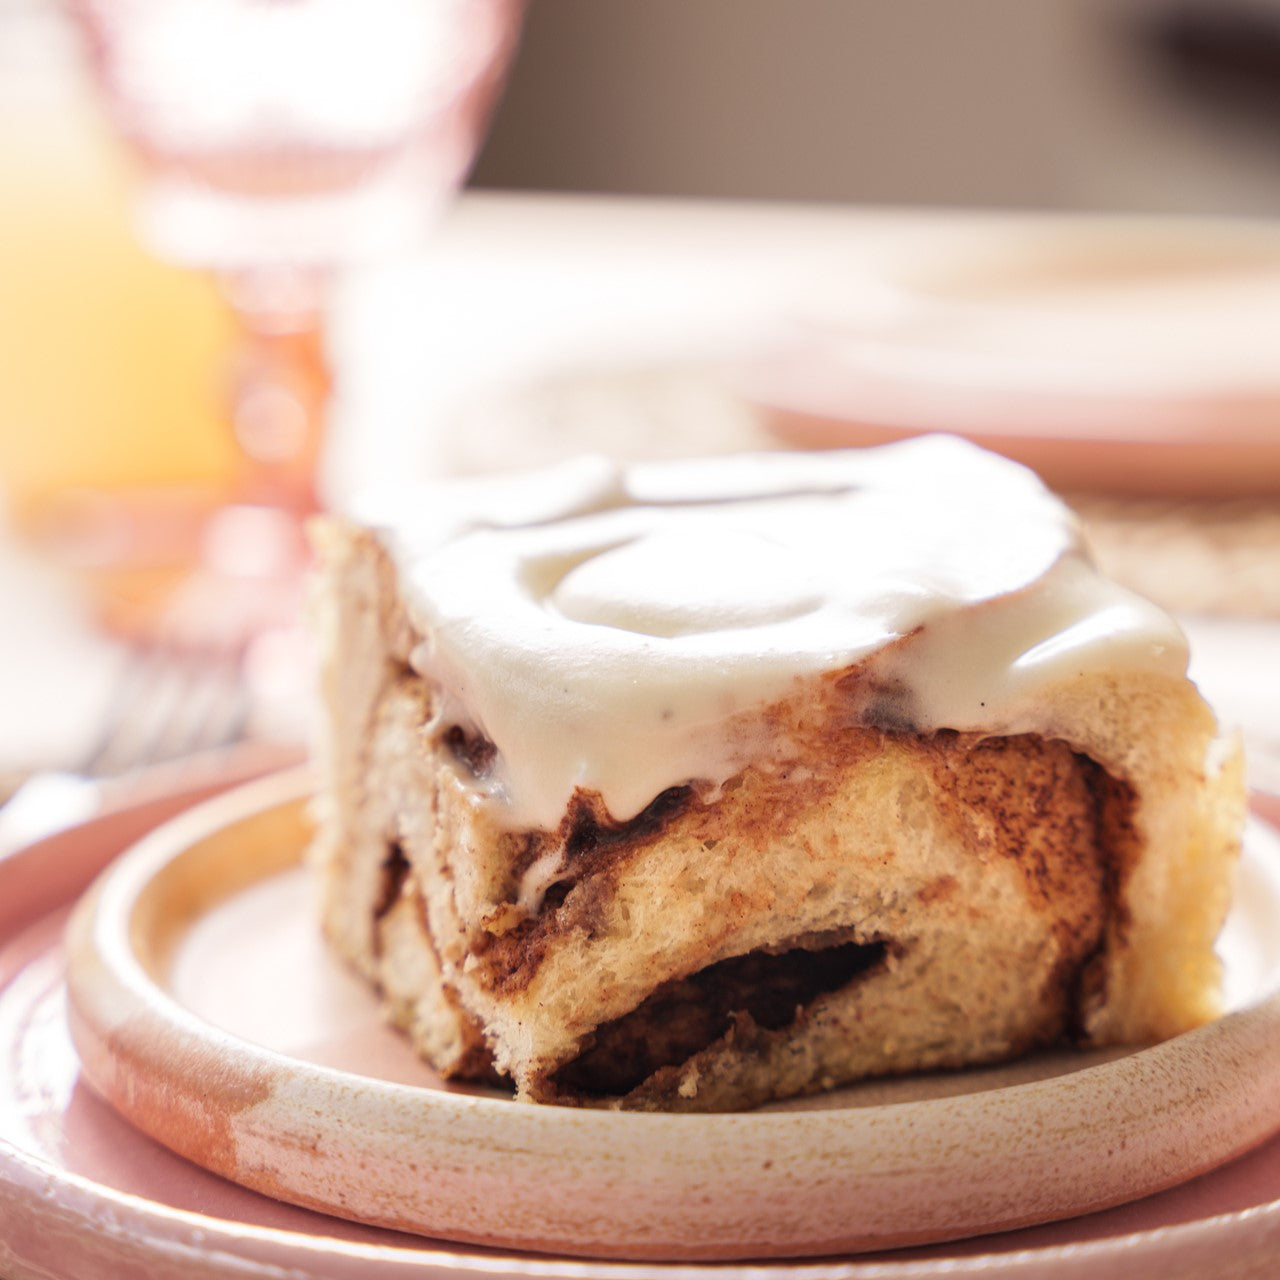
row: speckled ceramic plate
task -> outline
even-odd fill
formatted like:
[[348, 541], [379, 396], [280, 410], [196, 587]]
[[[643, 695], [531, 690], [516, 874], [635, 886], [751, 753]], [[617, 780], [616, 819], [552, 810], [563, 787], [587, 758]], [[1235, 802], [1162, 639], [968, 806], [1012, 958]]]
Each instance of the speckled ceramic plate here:
[[156, 829], [116, 863], [79, 907], [67, 936], [71, 1024], [85, 1079], [137, 1128], [203, 1168], [270, 1197], [363, 1223], [493, 1247], [603, 1257], [711, 1259], [828, 1255], [955, 1239], [1088, 1213], [1173, 1186], [1256, 1148], [1280, 1125], [1280, 841], [1261, 823], [1251, 831], [1241, 896], [1225, 938], [1232, 1011], [1214, 1024], [1156, 1047], [1108, 1059], [1061, 1055], [994, 1070], [872, 1085], [765, 1112], [706, 1116], [625, 1114], [516, 1104], [505, 1096], [446, 1089], [378, 1019], [372, 998], [322, 949], [298, 859], [307, 839], [305, 777], [287, 774], [231, 792]]

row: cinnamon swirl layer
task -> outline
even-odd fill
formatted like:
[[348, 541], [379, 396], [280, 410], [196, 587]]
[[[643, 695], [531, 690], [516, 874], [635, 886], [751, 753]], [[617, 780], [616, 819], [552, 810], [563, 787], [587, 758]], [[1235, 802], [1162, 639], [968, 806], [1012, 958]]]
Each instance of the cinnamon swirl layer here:
[[468, 1078], [508, 1077], [527, 1100], [635, 1107], [729, 1108], [829, 1087], [869, 1074], [989, 1061], [1064, 1039], [1104, 1045], [1166, 1037], [1205, 1019], [1218, 1007], [1214, 939], [1224, 916], [1243, 807], [1239, 763], [1186, 674], [1187, 649], [1173, 620], [1096, 573], [1069, 514], [1027, 471], [954, 440], [937, 438], [857, 453], [752, 456], [623, 468], [594, 459], [535, 474], [382, 496], [366, 522], [334, 521], [318, 530], [327, 708], [317, 846], [326, 927], [335, 944], [382, 990], [389, 1012], [444, 1074]]

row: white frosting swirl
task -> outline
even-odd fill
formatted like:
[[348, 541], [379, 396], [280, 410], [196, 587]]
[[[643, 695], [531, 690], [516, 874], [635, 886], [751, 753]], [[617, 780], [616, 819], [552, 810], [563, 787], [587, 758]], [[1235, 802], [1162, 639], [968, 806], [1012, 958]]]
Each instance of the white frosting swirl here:
[[599, 792], [614, 818], [629, 819], [665, 788], [698, 779], [718, 785], [771, 747], [724, 731], [729, 717], [787, 696], [799, 679], [846, 668], [907, 637], [886, 656], [893, 679], [906, 688], [918, 727], [1017, 731], [1033, 727], [1035, 691], [1075, 671], [1136, 663], [1185, 672], [1186, 652], [1180, 631], [1162, 611], [1102, 579], [1086, 560], [1072, 515], [1027, 470], [951, 438], [933, 437], [878, 449], [818, 454], [764, 454], [623, 468], [594, 458], [535, 474], [430, 489], [396, 511], [384, 538], [399, 565], [410, 614], [426, 639], [413, 656], [414, 665], [441, 690], [443, 721], [483, 735], [498, 747], [497, 768], [485, 785], [511, 826], [556, 827], [576, 787]]

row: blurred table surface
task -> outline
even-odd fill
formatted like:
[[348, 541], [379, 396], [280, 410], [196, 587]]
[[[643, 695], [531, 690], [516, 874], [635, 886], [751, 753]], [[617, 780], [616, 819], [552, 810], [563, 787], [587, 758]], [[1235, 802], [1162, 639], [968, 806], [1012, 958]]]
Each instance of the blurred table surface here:
[[[730, 388], [723, 372], [770, 348], [793, 322], [839, 318], [854, 299], [869, 297], [907, 263], [978, 252], [1017, 236], [1051, 234], [1063, 220], [1035, 215], [696, 203], [668, 200], [472, 193], [464, 195], [432, 244], [412, 259], [350, 273], [340, 284], [331, 337], [338, 387], [323, 486], [333, 506], [391, 474], [442, 475], [533, 463], [592, 448], [634, 457], [777, 446], [757, 416]], [[1195, 675], [1226, 721], [1241, 724], [1268, 771], [1280, 755], [1280, 519], [1276, 506], [1093, 503], [1084, 496], [1104, 561], [1179, 613], [1193, 639]], [[120, 649], [98, 636], [73, 585], [9, 535], [0, 544], [0, 772], [73, 760], [105, 704], [122, 659]], [[299, 687], [268, 732], [305, 733], [307, 693]]]

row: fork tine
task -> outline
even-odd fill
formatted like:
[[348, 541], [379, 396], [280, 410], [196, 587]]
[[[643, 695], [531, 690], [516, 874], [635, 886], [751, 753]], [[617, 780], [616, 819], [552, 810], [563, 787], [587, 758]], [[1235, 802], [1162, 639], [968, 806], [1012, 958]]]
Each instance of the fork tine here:
[[82, 761], [80, 770], [85, 776], [97, 778], [123, 774], [148, 765], [163, 763], [195, 752], [229, 745], [243, 735], [248, 719], [247, 695], [236, 664], [227, 659], [151, 646], [137, 651], [131, 658], [111, 698], [99, 736]]
[[149, 762], [157, 763], [224, 746], [242, 737], [248, 722], [248, 697], [239, 670], [229, 661], [211, 661], [196, 655], [187, 655], [175, 672], [174, 701], [150, 744]]
[[99, 724], [98, 732], [73, 771], [87, 777], [102, 777], [112, 772], [112, 761], [123, 754], [121, 744], [136, 734], [135, 707], [147, 701], [147, 691], [155, 677], [155, 653], [146, 647], [133, 650], [126, 660], [122, 671], [115, 683]]

